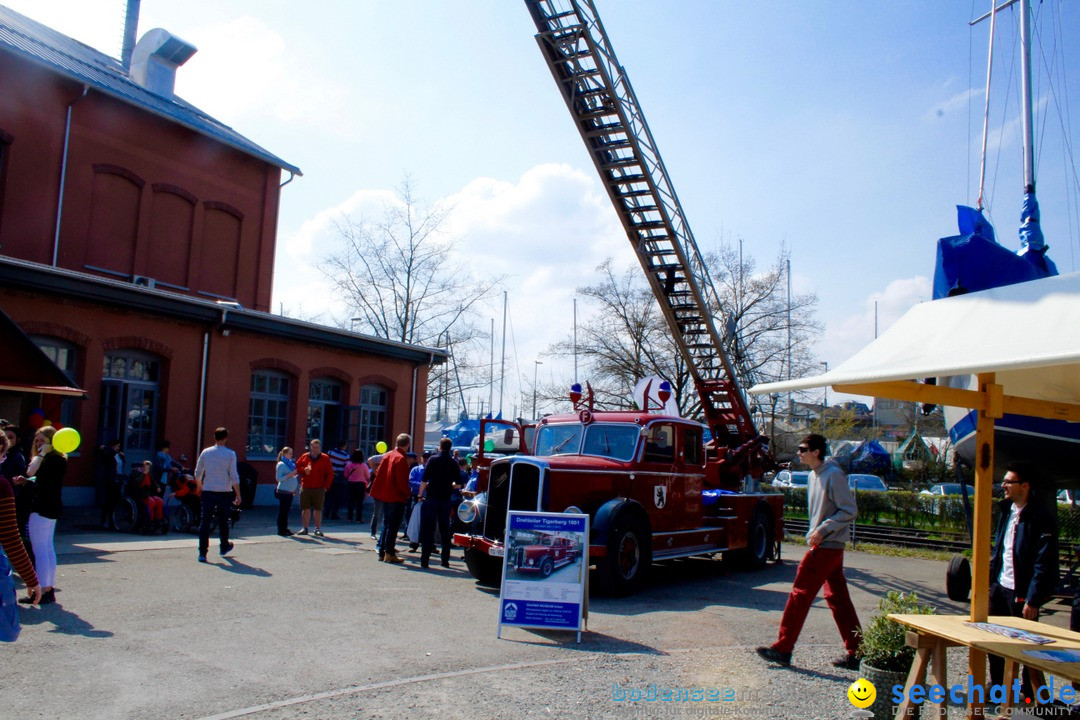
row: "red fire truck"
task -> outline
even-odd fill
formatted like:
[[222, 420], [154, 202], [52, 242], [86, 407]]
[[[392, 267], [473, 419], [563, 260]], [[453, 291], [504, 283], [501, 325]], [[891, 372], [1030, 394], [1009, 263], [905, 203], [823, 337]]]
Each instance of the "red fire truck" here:
[[[470, 572], [483, 583], [496, 585], [501, 577], [507, 510], [588, 512], [590, 519], [589, 559], [597, 566], [599, 582], [612, 594], [626, 594], [637, 588], [652, 562], [696, 555], [735, 554], [757, 567], [778, 556], [783, 530], [782, 495], [759, 493], [757, 481], [770, 463], [766, 439], [756, 431], [742, 385], [755, 381], [739, 347], [737, 326], [725, 313], [624, 68], [617, 59], [592, 0], [524, 0], [537, 28], [536, 40], [636, 254], [700, 396], [703, 422], [647, 412], [605, 412], [596, 410], [577, 388], [571, 395], [575, 413], [545, 418], [537, 425], [531, 447], [525, 446], [526, 430], [504, 421], [482, 423], [480, 495], [460, 508], [459, 517], [469, 530], [454, 534], [454, 543], [463, 547]], [[517, 435], [518, 454], [496, 459], [484, 458], [484, 444], [494, 435], [509, 440]], [[704, 443], [706, 427], [713, 438]]]
[[527, 573], [536, 573], [545, 578], [549, 577], [554, 571], [574, 562], [579, 556], [581, 551], [576, 541], [571, 538], [558, 536], [547, 533], [538, 533], [531, 543], [523, 544], [516, 544], [511, 549], [510, 565], [518, 572]]

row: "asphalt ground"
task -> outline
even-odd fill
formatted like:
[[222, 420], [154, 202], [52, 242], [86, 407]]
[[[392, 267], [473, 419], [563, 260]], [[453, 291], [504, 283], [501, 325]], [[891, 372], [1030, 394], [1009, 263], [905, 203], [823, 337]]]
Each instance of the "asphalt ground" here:
[[[691, 559], [654, 566], [649, 584], [632, 598], [593, 597], [581, 644], [572, 633], [506, 628], [497, 640], [497, 594], [475, 586], [455, 548], [451, 569], [421, 570], [418, 555], [401, 549], [408, 562], [398, 566], [378, 563], [366, 524], [326, 523], [326, 539], [277, 537], [272, 509], [248, 510], [234, 532], [235, 553], [222, 559], [213, 544], [209, 564], [196, 563], [197, 541], [193, 535], [140, 536], [92, 530], [91, 514], [73, 512], [58, 531], [58, 603], [21, 611], [23, 631], [17, 643], [1, 646], [0, 718], [341, 718], [626, 718], [630, 717], [835, 718], [853, 715], [845, 691], [858, 674], [828, 664], [843, 651], [829, 612], [820, 596], [809, 616], [790, 670], [770, 667], [756, 656], [753, 647], [773, 642], [802, 547], [784, 544], [784, 561], [757, 572], [738, 572], [716, 559]], [[888, 589], [914, 590], [944, 613], [965, 612], [944, 597], [945, 563], [848, 552], [846, 560], [853, 600], [864, 623]], [[715, 702], [628, 700], [667, 688], [730, 691], [734, 699]], [[966, 657], [960, 649], [949, 650], [950, 679], [965, 676]], [[1053, 605], [1046, 621], [1067, 627], [1068, 608]], [[963, 716], [954, 706], [949, 717]]]

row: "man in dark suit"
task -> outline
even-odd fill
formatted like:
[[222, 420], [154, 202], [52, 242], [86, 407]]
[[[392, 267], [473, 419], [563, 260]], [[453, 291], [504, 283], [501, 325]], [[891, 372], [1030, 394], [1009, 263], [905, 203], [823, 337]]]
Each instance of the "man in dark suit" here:
[[[1001, 501], [994, 549], [990, 563], [989, 615], [1008, 615], [1033, 620], [1038, 620], [1040, 609], [1056, 590], [1059, 570], [1056, 508], [1047, 508], [1055, 499], [1051, 493], [1040, 494], [1035, 488], [1041, 488], [1036, 468], [1031, 463], [1017, 462], [1008, 465], [1002, 484], [1006, 498]], [[1002, 684], [1004, 675], [1004, 659], [990, 654], [989, 659], [991, 684]], [[1031, 698], [1032, 684], [1026, 666], [1023, 673], [1023, 692]]]

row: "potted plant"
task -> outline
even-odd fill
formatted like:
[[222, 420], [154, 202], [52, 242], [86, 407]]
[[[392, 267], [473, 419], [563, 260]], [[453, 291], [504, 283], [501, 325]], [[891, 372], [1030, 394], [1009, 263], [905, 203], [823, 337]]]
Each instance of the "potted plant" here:
[[877, 691], [875, 702], [868, 708], [877, 720], [892, 720], [895, 713], [895, 706], [892, 701], [892, 687], [897, 684], [904, 685], [916, 650], [906, 644], [906, 628], [888, 618], [889, 614], [934, 614], [934, 608], [919, 603], [917, 594], [890, 591], [879, 602], [877, 613], [872, 617], [869, 625], [863, 628], [859, 653], [861, 657], [860, 675], [874, 685]]

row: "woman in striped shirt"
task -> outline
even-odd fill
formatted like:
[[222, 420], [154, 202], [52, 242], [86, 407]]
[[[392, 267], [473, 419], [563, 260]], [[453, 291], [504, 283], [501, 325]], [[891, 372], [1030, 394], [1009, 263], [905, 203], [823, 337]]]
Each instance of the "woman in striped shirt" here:
[[[30, 602], [36, 604], [40, 601], [42, 593], [34, 568], [23, 544], [17, 524], [13, 488], [7, 479], [0, 475], [0, 543], [6, 556], [26, 586]], [[6, 436], [0, 432], [0, 462], [2, 462], [9, 448], [9, 442]]]

